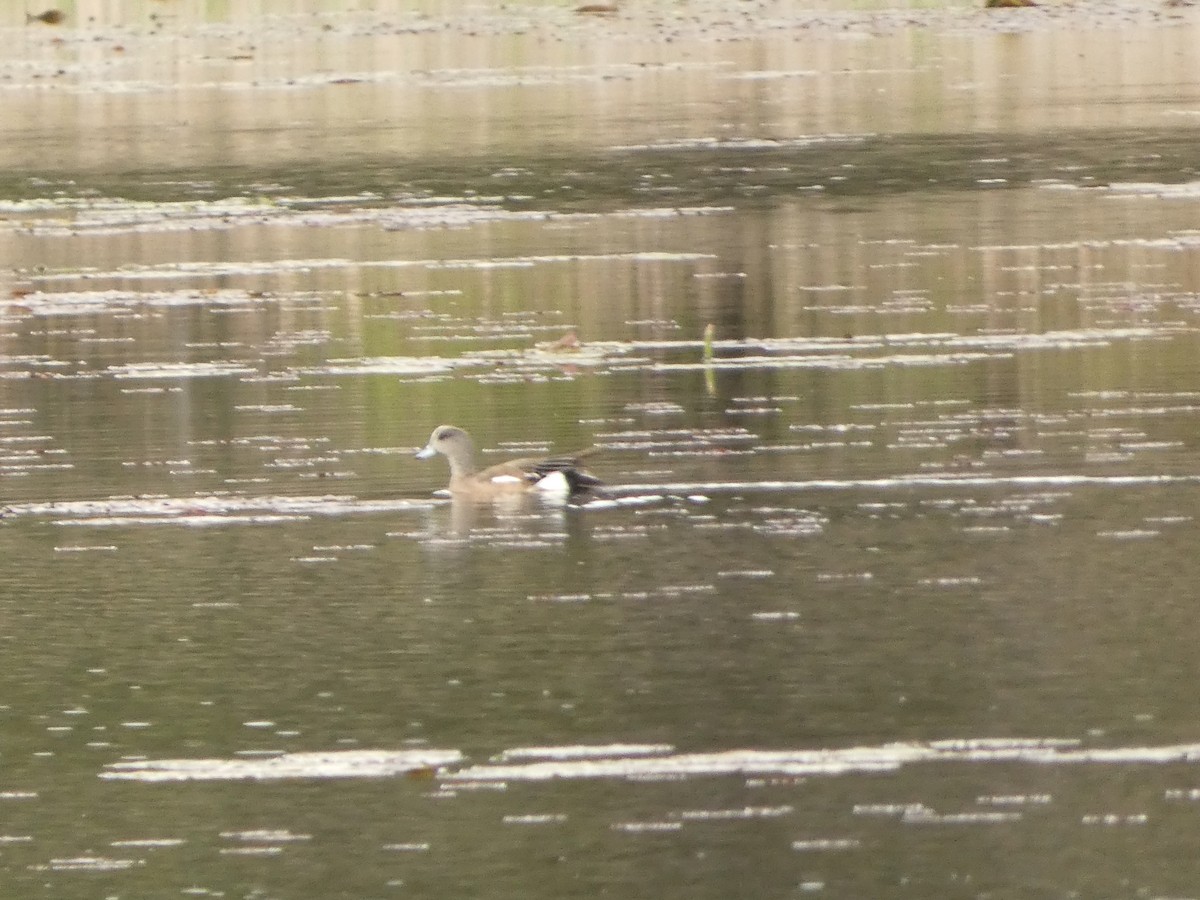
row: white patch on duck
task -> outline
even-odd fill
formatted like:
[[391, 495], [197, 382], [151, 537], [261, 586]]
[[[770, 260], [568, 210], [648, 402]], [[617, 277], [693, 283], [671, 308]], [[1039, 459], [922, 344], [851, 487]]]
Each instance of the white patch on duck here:
[[571, 484], [564, 472], [554, 471], [539, 479], [535, 485], [538, 491], [550, 496], [564, 497], [571, 495]]
[[511, 475], [495, 475], [489, 481], [494, 484], [506, 484], [523, 483], [523, 479], [519, 477]]

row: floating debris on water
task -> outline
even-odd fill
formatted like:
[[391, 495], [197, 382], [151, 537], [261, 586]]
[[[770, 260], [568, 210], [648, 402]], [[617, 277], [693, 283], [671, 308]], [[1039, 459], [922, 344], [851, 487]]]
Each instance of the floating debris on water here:
[[189, 759], [139, 760], [111, 763], [99, 776], [104, 779], [150, 782], [251, 780], [256, 781], [301, 778], [310, 779], [380, 777], [399, 775], [418, 769], [447, 766], [461, 761], [463, 755], [457, 751], [424, 750], [402, 751], [341, 751], [283, 754], [255, 760], [237, 759]]
[[1081, 825], [1096, 825], [1108, 827], [1127, 826], [1137, 826], [1146, 825], [1149, 821], [1149, 816], [1143, 813], [1131, 814], [1107, 813], [1103, 814], [1088, 814], [1081, 817]]
[[79, 857], [56, 858], [44, 865], [33, 865], [28, 868], [34, 871], [51, 871], [55, 872], [72, 871], [112, 872], [125, 870], [145, 865], [146, 860], [140, 859], [115, 858], [95, 856], [83, 856]]
[[682, 829], [684, 823], [671, 821], [646, 821], [644, 822], [626, 822], [616, 823], [611, 826], [613, 830], [633, 834], [647, 834], [676, 832]]
[[849, 850], [861, 848], [862, 843], [859, 839], [851, 838], [820, 838], [816, 839], [806, 839], [793, 841], [791, 846], [793, 850], [805, 852], [815, 852]]
[[309, 841], [313, 838], [311, 834], [297, 834], [285, 829], [274, 830], [270, 829], [254, 829], [242, 831], [223, 831], [218, 834], [221, 838], [243, 842], [264, 843], [299, 842]]
[[528, 814], [506, 815], [502, 817], [502, 822], [507, 825], [511, 824], [522, 825], [536, 825], [559, 824], [568, 821], [568, 815], [563, 813], [555, 814]]
[[66, 19], [66, 15], [62, 10], [56, 9], [49, 9], [37, 14], [26, 14], [26, 23], [30, 24], [37, 22], [48, 25], [57, 25], [63, 23]]

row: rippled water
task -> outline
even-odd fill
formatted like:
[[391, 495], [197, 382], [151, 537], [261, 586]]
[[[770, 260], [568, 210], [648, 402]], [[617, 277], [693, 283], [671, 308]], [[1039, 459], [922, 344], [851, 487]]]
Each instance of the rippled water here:
[[[1200, 283], [1192, 11], [1100, 2], [986, 15], [971, 7], [804, 11], [781, 3], [630, 8], [615, 17], [575, 15], [569, 7], [275, 8], [206, 18], [186, 3], [141, 4], [4, 29], [16, 51], [0, 72], [12, 116], [0, 194], [0, 546], [4, 547], [0, 867], [11, 896], [96, 897], [1182, 897], [1199, 895], [1195, 612]], [[609, 488], [590, 503], [447, 501], [445, 463], [411, 458], [442, 421], [471, 429], [487, 461], [598, 446], [592, 467]]]

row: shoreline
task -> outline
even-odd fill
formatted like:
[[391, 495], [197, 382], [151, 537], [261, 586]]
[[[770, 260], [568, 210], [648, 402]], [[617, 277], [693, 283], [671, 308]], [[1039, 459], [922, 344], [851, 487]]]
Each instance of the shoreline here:
[[456, 14], [366, 12], [275, 16], [225, 23], [81, 28], [35, 24], [9, 30], [13, 54], [0, 67], [0, 94], [5, 98], [7, 126], [0, 162], [10, 171], [55, 173], [189, 170], [211, 166], [263, 169], [356, 159], [438, 160], [590, 155], [624, 147], [753, 143], [768, 145], [841, 136], [1011, 134], [1190, 130], [1200, 123], [1200, 92], [1192, 59], [1200, 38], [1200, 7], [1178, 9], [1099, 0], [1003, 11], [964, 7], [816, 12], [769, 0], [739, 4], [734, 14], [715, 0], [696, 0], [683, 6], [656, 2], [626, 4], [617, 16], [582, 16], [563, 6], [474, 7]]

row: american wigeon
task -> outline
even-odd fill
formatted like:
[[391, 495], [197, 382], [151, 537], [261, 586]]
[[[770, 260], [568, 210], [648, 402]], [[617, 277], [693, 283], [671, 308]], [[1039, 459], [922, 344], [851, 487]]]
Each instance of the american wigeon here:
[[568, 456], [514, 459], [479, 470], [475, 467], [473, 442], [465, 430], [451, 425], [441, 425], [434, 429], [425, 447], [416, 454], [417, 459], [428, 459], [439, 453], [447, 458], [450, 468], [449, 492], [455, 496], [470, 496], [482, 498], [533, 490], [560, 496], [571, 496], [588, 492], [601, 484], [600, 480], [581, 468], [581, 461], [586, 452]]

